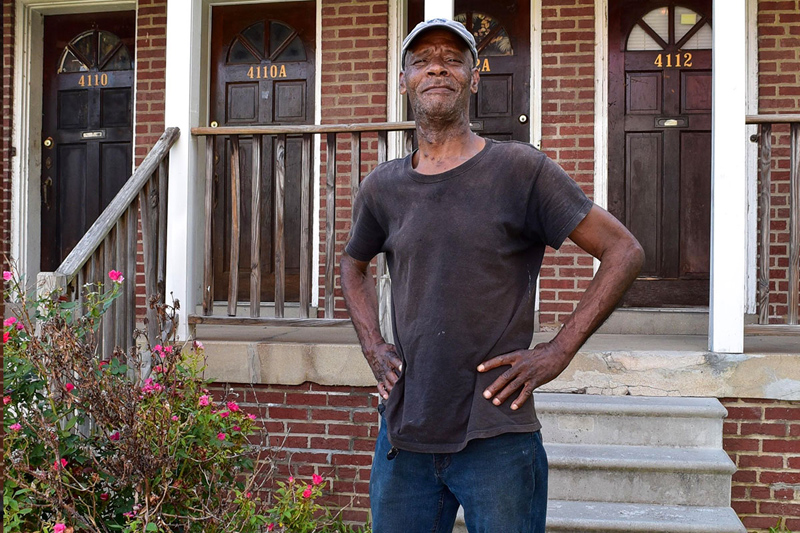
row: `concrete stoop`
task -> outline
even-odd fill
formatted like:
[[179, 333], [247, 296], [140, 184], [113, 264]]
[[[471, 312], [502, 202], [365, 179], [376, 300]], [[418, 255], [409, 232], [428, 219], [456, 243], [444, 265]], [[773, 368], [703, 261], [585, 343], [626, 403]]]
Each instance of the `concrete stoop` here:
[[[683, 398], [622, 397], [540, 393], [535, 395], [536, 409], [543, 426], [542, 432], [549, 463], [549, 498], [547, 524], [548, 532], [571, 533], [647, 532], [652, 533], [745, 533], [745, 529], [730, 506], [730, 486], [735, 467], [722, 448], [722, 421], [727, 413], [717, 399]], [[466, 533], [463, 515], [460, 511], [454, 533]]]

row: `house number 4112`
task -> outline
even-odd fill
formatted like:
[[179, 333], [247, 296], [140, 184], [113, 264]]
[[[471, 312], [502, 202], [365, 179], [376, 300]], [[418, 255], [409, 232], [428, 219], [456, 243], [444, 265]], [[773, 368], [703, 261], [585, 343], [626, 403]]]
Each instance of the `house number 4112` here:
[[[692, 54], [688, 52], [684, 53], [666, 54], [658, 54], [653, 64], [660, 68], [664, 67], [669, 68], [692, 67]], [[683, 63], [680, 62], [683, 58]]]

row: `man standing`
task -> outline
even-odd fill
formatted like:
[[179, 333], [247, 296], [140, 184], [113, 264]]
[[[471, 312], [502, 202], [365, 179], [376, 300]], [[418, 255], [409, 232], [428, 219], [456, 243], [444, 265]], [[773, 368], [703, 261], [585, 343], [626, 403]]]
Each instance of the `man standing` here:
[[[340, 268], [344, 295], [365, 356], [377, 380], [382, 417], [370, 482], [373, 527], [376, 533], [451, 532], [459, 504], [464, 506], [466, 525], [472, 533], [544, 532], [547, 494], [547, 464], [531, 395], [535, 389], [559, 376], [588, 337], [605, 320], [639, 272], [644, 255], [637, 241], [614, 217], [592, 203], [562, 169], [529, 144], [481, 139], [469, 129], [469, 98], [478, 89], [477, 52], [473, 36], [458, 22], [436, 18], [418, 25], [403, 42], [400, 92], [407, 95], [415, 115], [418, 150], [406, 158], [382, 164], [364, 180], [355, 207], [355, 220]], [[533, 330], [536, 281], [546, 245], [557, 249], [567, 237], [602, 262], [599, 270], [575, 310], [552, 340], [529, 349]], [[386, 343], [380, 333], [375, 286], [368, 269], [370, 259], [385, 251], [392, 280], [394, 345]]]

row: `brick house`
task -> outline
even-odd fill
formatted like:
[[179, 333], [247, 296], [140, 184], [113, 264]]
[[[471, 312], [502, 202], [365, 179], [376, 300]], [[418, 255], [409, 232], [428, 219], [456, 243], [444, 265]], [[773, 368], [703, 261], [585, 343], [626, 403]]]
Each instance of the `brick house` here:
[[[406, 106], [396, 89], [400, 42], [417, 21], [436, 15], [458, 18], [477, 36], [481, 50], [481, 89], [473, 102], [473, 129], [486, 136], [531, 142], [556, 160], [596, 202], [618, 216], [641, 240], [649, 257], [643, 273], [619, 311], [546, 392], [718, 398], [729, 414], [721, 429], [724, 449], [736, 465], [729, 502], [748, 529], [764, 531], [785, 515], [789, 529], [800, 530], [800, 338], [797, 327], [798, 297], [798, 178], [793, 189], [790, 169], [800, 158], [789, 131], [800, 124], [800, 7], [798, 0], [651, 0], [635, 2], [620, 0], [323, 0], [253, 3], [195, 0], [3, 0], [2, 247], [26, 273], [61, 271], [69, 282], [90, 280], [96, 265], [118, 265], [110, 240], [67, 273], [63, 262], [137, 167], [141, 168], [167, 126], [181, 130], [153, 184], [145, 185], [155, 209], [139, 221], [135, 206], [109, 235], [137, 256], [123, 264], [136, 273], [137, 288], [125, 296], [144, 313], [145, 293], [170, 291], [183, 305], [179, 336], [201, 338], [208, 348], [208, 372], [220, 383], [219, 394], [238, 394], [244, 403], [258, 403], [274, 444], [283, 443], [295, 473], [334, 476], [332, 503], [353, 504], [346, 518], [366, 519], [370, 453], [378, 426], [373, 381], [347, 322], [335, 266], [349, 229], [350, 207], [359, 181], [378, 161], [403, 155], [413, 144]], [[571, 312], [594, 272], [593, 260], [570, 243], [546, 256], [539, 283], [537, 340], [546, 337]], [[390, 324], [388, 281], [382, 261], [377, 262], [382, 321]], [[745, 116], [781, 114], [767, 136]]]

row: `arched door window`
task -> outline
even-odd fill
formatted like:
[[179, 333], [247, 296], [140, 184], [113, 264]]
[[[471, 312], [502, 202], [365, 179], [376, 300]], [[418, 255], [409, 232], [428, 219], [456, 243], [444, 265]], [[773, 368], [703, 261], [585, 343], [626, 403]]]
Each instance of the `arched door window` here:
[[108, 71], [131, 70], [133, 66], [131, 56], [127, 48], [119, 37], [113, 33], [106, 31], [94, 29], [82, 33], [71, 40], [65, 48], [58, 64], [58, 73], [101, 71]]
[[227, 63], [232, 64], [241, 64], [260, 63], [265, 61], [274, 62], [282, 62], [305, 61], [307, 57], [305, 47], [297, 31], [290, 26], [280, 21], [270, 20], [272, 21], [259, 21], [242, 30], [233, 40], [229, 48]]
[[691, 50], [696, 49], [712, 49], [712, 32], [710, 22], [707, 17], [688, 8], [676, 5], [660, 7], [651, 11], [638, 20], [629, 33], [626, 46], [626, 51], [653, 51], [671, 49]]
[[455, 15], [454, 20], [463, 24], [472, 33], [475, 38], [478, 52], [482, 56], [512, 56], [514, 53], [510, 38], [504, 27], [496, 20], [487, 14], [473, 11], [468, 11]]

